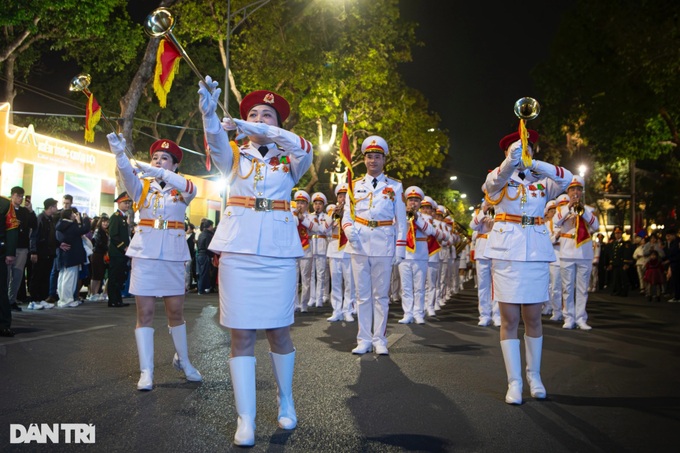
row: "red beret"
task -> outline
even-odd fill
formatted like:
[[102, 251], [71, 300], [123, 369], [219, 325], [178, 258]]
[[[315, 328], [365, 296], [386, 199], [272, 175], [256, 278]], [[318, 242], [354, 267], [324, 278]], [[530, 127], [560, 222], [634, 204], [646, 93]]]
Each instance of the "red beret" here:
[[150, 157], [153, 157], [153, 154], [158, 151], [162, 151], [174, 156], [178, 164], [182, 161], [183, 153], [179, 146], [174, 142], [170, 140], [164, 139], [160, 139], [153, 143], [150, 148]]
[[273, 92], [265, 90], [259, 90], [250, 93], [244, 97], [239, 106], [241, 119], [246, 120], [248, 114], [253, 107], [257, 105], [268, 105], [276, 110], [282, 123], [288, 118], [290, 111], [290, 106], [287, 100], [281, 96]]
[[[506, 150], [508, 146], [516, 141], [520, 140], [519, 132], [514, 132], [508, 135], [507, 135], [501, 139], [499, 143], [499, 147], [504, 151]], [[537, 131], [527, 129], [528, 135], [528, 141], [534, 144], [538, 142], [539, 136]]]

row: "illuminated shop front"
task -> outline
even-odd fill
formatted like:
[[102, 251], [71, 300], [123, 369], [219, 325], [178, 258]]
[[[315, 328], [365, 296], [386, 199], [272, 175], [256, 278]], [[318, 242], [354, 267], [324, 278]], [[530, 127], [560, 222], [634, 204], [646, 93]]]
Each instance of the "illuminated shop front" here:
[[[48, 198], [58, 199], [60, 209], [63, 194], [73, 195], [73, 204], [81, 212], [85, 212], [91, 217], [102, 213], [113, 214], [115, 207], [114, 199], [117, 195], [114, 155], [109, 152], [87, 147], [36, 133], [32, 125], [25, 127], [18, 127], [9, 123], [10, 103], [1, 103], [0, 108], [0, 161], [0, 194], [9, 198], [11, 188], [15, 186], [23, 186], [26, 195], [30, 195], [33, 206], [38, 214], [43, 210], [43, 201]], [[187, 211], [187, 215], [193, 224], [198, 225], [201, 218], [207, 217], [215, 221], [219, 219], [220, 201], [219, 182], [187, 175], [197, 187], [198, 193]]]

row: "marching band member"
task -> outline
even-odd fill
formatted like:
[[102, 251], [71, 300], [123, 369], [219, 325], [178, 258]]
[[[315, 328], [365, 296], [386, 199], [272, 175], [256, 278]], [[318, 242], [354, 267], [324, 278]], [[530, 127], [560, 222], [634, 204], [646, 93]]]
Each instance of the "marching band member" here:
[[567, 195], [562, 195], [555, 200], [548, 201], [544, 210], [544, 220], [549, 232], [556, 259], [549, 264], [549, 300], [545, 303], [542, 311], [542, 315], [551, 315], [550, 320], [555, 321], [562, 321], [562, 288], [559, 263], [560, 262], [559, 251], [559, 233], [560, 229], [554, 225], [557, 202], [562, 197]]
[[431, 197], [425, 196], [421, 203], [420, 212], [424, 219], [432, 225], [438, 233], [438, 247], [433, 244], [428, 238], [429, 254], [426, 275], [425, 304], [426, 314], [431, 317], [436, 316], [436, 311], [441, 309], [439, 301], [440, 281], [441, 255], [447, 243], [448, 237], [442, 225], [442, 222], [433, 218], [433, 214], [436, 203]]
[[599, 223], [592, 207], [585, 205], [583, 200], [584, 180], [580, 175], [574, 175], [572, 180], [567, 189], [569, 203], [561, 207], [557, 213], [555, 225], [560, 227], [560, 268], [564, 306], [563, 312], [564, 320], [563, 329], [573, 329], [575, 325], [582, 330], [592, 330], [591, 326], [586, 323], [588, 318], [586, 310], [588, 291], [594, 253], [591, 241], [593, 232], [599, 230]]
[[[509, 404], [522, 404], [522, 386], [520, 348], [518, 333], [520, 314], [525, 324], [526, 373], [533, 398], [546, 398], [546, 392], [540, 377], [540, 369], [542, 346], [541, 304], [548, 300], [549, 262], [556, 258], [542, 217], [547, 201], [559, 195], [571, 181], [572, 175], [568, 170], [534, 159], [530, 168], [524, 168], [522, 160], [522, 149], [519, 132], [504, 137], [499, 144], [506, 156], [501, 165], [490, 172], [483, 187], [487, 200], [495, 209], [495, 222], [487, 241], [484, 256], [492, 260], [493, 284], [494, 299], [498, 300], [501, 317], [500, 341], [508, 379], [508, 390], [504, 400]], [[528, 131], [529, 139], [528, 154], [533, 156], [533, 149], [538, 137], [538, 132]]]
[[326, 292], [325, 286], [326, 280], [326, 269], [328, 238], [332, 229], [332, 220], [324, 211], [327, 200], [326, 196], [321, 192], [317, 192], [312, 195], [312, 204], [313, 212], [310, 216], [312, 220], [312, 246], [313, 276], [311, 282], [313, 293], [309, 306], [323, 307], [323, 299]]
[[[295, 356], [295, 350], [290, 334], [290, 326], [294, 321], [295, 276], [296, 259], [304, 255], [290, 207], [292, 189], [312, 164], [312, 146], [308, 141], [281, 127], [290, 112], [290, 106], [282, 96], [267, 90], [254, 91], [244, 97], [239, 107], [242, 120], [225, 120], [224, 129], [215, 111], [221, 91], [209, 76], [199, 84], [199, 107], [202, 113], [205, 132], [216, 166], [230, 178], [227, 206], [209, 248], [220, 255], [219, 269], [220, 323], [231, 330], [231, 351], [229, 363], [238, 419], [234, 443], [241, 446], [253, 446], [255, 439], [256, 396], [256, 368], [255, 349], [257, 329], [265, 329], [269, 344], [274, 377], [277, 383], [278, 423], [282, 429], [294, 429], [297, 424], [292, 392]], [[239, 148], [230, 145], [226, 130], [237, 127], [250, 141]]]
[[355, 209], [355, 218], [351, 216], [349, 202], [345, 206], [342, 221], [342, 227], [349, 241], [348, 251], [351, 255], [351, 264], [357, 291], [358, 337], [358, 346], [351, 351], [355, 354], [365, 354], [375, 348], [376, 354], [388, 355], [386, 328], [389, 306], [389, 290], [392, 265], [398, 264], [404, 259], [406, 242], [406, 213], [401, 182], [386, 176], [383, 172], [386, 157], [389, 151], [386, 141], [378, 136], [369, 136], [363, 142], [361, 148], [367, 170], [366, 176], [354, 182]]
[[492, 324], [499, 327], [501, 323], [498, 302], [492, 298], [491, 286], [492, 280], [491, 265], [491, 261], [484, 255], [487, 244], [488, 233], [492, 230], [494, 223], [494, 209], [488, 202], [483, 201], [481, 207], [472, 219], [469, 225], [471, 229], [477, 233], [475, 244], [475, 261], [478, 283], [477, 281], [479, 321], [477, 325], [485, 327]]
[[150, 146], [151, 164], [137, 162], [138, 167], [144, 172], [144, 178], [140, 180], [125, 153], [125, 138], [112, 132], [107, 137], [129, 197], [137, 202], [140, 218], [133, 237], [127, 248], [126, 255], [131, 258], [130, 293], [135, 295], [137, 311], [137, 323], [135, 332], [141, 373], [137, 386], [138, 390], [151, 390], [153, 386], [154, 356], [154, 334], [153, 323], [156, 297], [163, 297], [169, 330], [176, 350], [172, 365], [179, 371], [183, 371], [188, 381], [202, 381], [201, 375], [191, 364], [188, 357], [187, 334], [183, 311], [185, 296], [185, 262], [191, 259], [184, 231], [185, 211], [198, 192], [192, 182], [177, 172], [183, 156], [182, 150], [175, 142], [165, 139], [158, 140]]
[[312, 220], [308, 210], [310, 200], [310, 196], [305, 190], [297, 190], [294, 195], [296, 206], [294, 212], [298, 234], [303, 251], [303, 255], [296, 260], [296, 282], [295, 301], [295, 311], [307, 312], [311, 302], [311, 291], [313, 256], [311, 242], [311, 236]]
[[429, 240], [431, 236], [439, 248], [439, 245], [436, 240], [436, 232], [434, 228], [423, 215], [418, 213], [424, 195], [423, 190], [416, 186], [409, 186], [404, 193], [406, 200], [407, 229], [405, 258], [398, 266], [402, 286], [401, 295], [402, 308], [404, 313], [403, 318], [397, 322], [403, 324], [409, 324], [415, 320], [416, 324], [424, 324], [425, 310], [425, 291], [427, 272], [427, 264], [429, 256]]
[[346, 251], [347, 238], [345, 236], [340, 224], [346, 200], [348, 185], [344, 183], [336, 186], [335, 191], [337, 202], [331, 214], [333, 221], [332, 237], [328, 245], [327, 254], [330, 262], [331, 284], [331, 303], [333, 310], [333, 315], [326, 320], [332, 322], [344, 320], [346, 322], [354, 322], [352, 312], [355, 301], [355, 292], [354, 281], [352, 276], [350, 256]]

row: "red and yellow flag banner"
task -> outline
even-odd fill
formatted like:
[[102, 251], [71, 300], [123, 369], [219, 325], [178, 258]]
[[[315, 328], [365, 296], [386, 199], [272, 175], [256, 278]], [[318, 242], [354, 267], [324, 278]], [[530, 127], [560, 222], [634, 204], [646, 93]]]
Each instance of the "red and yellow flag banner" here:
[[347, 122], [347, 115], [345, 111], [344, 115], [343, 132], [340, 147], [340, 157], [347, 170], [347, 182], [348, 188], [347, 195], [347, 201], [349, 204], [351, 217], [354, 221], [355, 215], [355, 201], [353, 193], [353, 174], [351, 158], [351, 151], [349, 143], [349, 136]]
[[161, 108], [166, 108], [167, 96], [171, 88], [172, 83], [177, 72], [178, 72], [181, 55], [178, 49], [167, 39], [162, 39], [159, 44], [157, 54], [156, 63], [153, 86]]
[[94, 128], [101, 118], [101, 108], [91, 92], [88, 96], [88, 100], [86, 109], [85, 122], [85, 132], [84, 137], [86, 142], [94, 142]]

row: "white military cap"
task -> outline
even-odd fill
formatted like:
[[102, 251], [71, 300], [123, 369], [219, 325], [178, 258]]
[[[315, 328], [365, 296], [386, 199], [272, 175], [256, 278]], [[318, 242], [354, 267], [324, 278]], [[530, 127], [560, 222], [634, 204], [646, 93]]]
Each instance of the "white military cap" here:
[[326, 206], [326, 214], [330, 215], [331, 213], [332, 212], [336, 209], [336, 205], [334, 204], [330, 204]]
[[335, 192], [336, 198], [339, 193], [347, 193], [348, 191], [348, 185], [347, 183], [343, 183], [337, 185], [334, 192]]
[[310, 197], [308, 193], [303, 190], [299, 190], [295, 193], [294, 198], [297, 201], [305, 201], [309, 203], [310, 201]]
[[363, 142], [361, 148], [362, 154], [371, 153], [380, 153], [386, 156], [389, 154], [389, 151], [387, 143], [382, 137], [375, 135], [367, 137]]
[[556, 205], [559, 206], [569, 203], [570, 199], [570, 198], [567, 194], [563, 194], [559, 196], [558, 196], [555, 201], [556, 201]]
[[428, 196], [424, 196], [421, 206], [429, 206], [433, 208], [434, 209], [436, 209], [436, 203], [432, 198]]
[[317, 192], [312, 195], [312, 202], [319, 201], [321, 201], [325, 204], [323, 205], [327, 204], [327, 200], [326, 196], [322, 193], [321, 192]]
[[446, 216], [447, 214], [446, 209], [444, 206], [439, 205], [436, 209], [436, 212], [442, 214], [440, 215]]
[[573, 177], [571, 182], [567, 188], [568, 189], [572, 187], [579, 187], [579, 185], [582, 189], [586, 189], [585, 188], [584, 178], [582, 176], [575, 174]]
[[404, 196], [406, 199], [411, 198], [418, 197], [421, 201], [424, 197], [424, 192], [419, 187], [415, 186], [409, 186], [404, 192]]
[[555, 200], [551, 200], [547, 202], [544, 210], [544, 214], [545, 214], [551, 209], [555, 209], [557, 206], [557, 204]]

